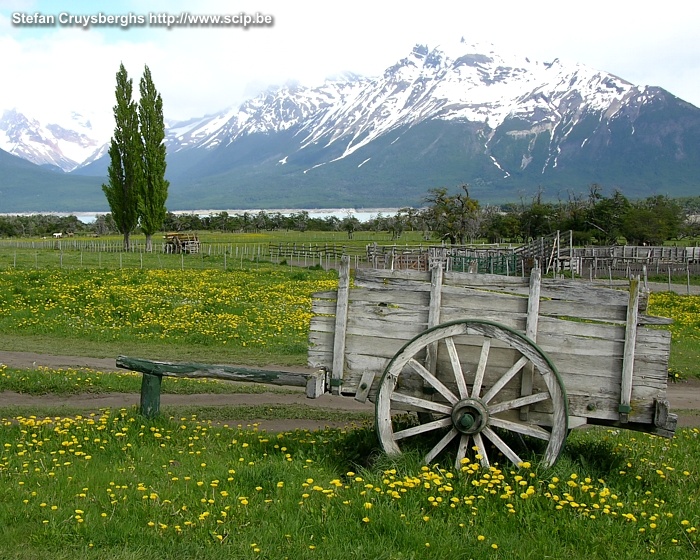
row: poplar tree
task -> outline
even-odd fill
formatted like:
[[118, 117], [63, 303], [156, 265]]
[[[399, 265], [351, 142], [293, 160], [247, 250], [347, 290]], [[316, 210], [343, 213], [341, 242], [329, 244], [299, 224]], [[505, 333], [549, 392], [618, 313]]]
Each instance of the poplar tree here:
[[141, 229], [146, 236], [146, 251], [152, 251], [152, 235], [161, 229], [166, 217], [166, 210], [165, 203], [167, 199], [169, 183], [164, 177], [166, 168], [166, 148], [164, 143], [165, 133], [162, 98], [154, 86], [149, 68], [146, 65], [140, 83], [140, 99], [138, 109], [138, 113], [140, 125], [140, 134], [143, 147], [142, 158], [143, 178], [139, 195], [138, 208]]
[[140, 133], [136, 103], [132, 99], [133, 84], [122, 63], [116, 77], [116, 104], [113, 109], [115, 120], [115, 127], [109, 150], [110, 163], [108, 169], [108, 185], [102, 184], [117, 230], [124, 235], [124, 250], [128, 251], [130, 247], [130, 234], [138, 224], [138, 204], [139, 194], [142, 189], [143, 174], [142, 155], [143, 150]]

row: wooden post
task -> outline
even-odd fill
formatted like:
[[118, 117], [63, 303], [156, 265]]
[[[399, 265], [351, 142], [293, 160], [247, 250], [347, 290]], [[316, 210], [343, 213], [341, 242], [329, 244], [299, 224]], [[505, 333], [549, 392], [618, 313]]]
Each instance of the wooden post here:
[[350, 273], [349, 258], [346, 254], [341, 260], [339, 272], [339, 283], [338, 287], [334, 336], [333, 349], [332, 376], [331, 374], [331, 392], [336, 395], [340, 394], [344, 370], [345, 356], [345, 347], [348, 313]]
[[[443, 261], [439, 258], [433, 261], [432, 265], [431, 282], [430, 297], [428, 319], [428, 329], [437, 326], [440, 322], [441, 301], [443, 278]], [[426, 350], [426, 356], [425, 367], [430, 373], [435, 374], [437, 363], [438, 342], [429, 344]]]
[[[538, 325], [541, 285], [541, 270], [538, 266], [531, 271], [528, 300], [527, 316], [526, 321], [526, 336], [536, 343]], [[534, 367], [531, 362], [522, 370], [521, 377], [521, 396], [527, 396], [532, 395], [534, 374]], [[529, 406], [525, 406], [520, 409], [520, 419], [526, 422], [529, 418]]]
[[143, 373], [142, 376], [140, 405], [140, 413], [147, 418], [154, 418], [160, 413], [160, 392], [162, 376], [153, 374]]
[[630, 280], [629, 293], [629, 302], [628, 304], [623, 357], [621, 383], [621, 396], [619, 409], [621, 422], [626, 424], [629, 420], [629, 414], [631, 411], [631, 402], [632, 384], [634, 368], [634, 359], [636, 344], [636, 339], [638, 316], [639, 295], [640, 279], [637, 277]]

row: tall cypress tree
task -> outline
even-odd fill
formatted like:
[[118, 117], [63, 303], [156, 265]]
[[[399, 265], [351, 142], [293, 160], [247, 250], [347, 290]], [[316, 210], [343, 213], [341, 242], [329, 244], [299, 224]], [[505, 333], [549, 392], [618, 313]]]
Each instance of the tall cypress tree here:
[[164, 143], [165, 131], [161, 96], [154, 86], [149, 68], [146, 65], [140, 83], [140, 99], [138, 109], [138, 113], [140, 124], [140, 131], [143, 147], [142, 160], [144, 180], [141, 184], [138, 211], [140, 222], [140, 226], [146, 237], [146, 251], [152, 251], [152, 234], [161, 229], [166, 216], [166, 210], [165, 203], [167, 199], [169, 183], [164, 177], [166, 168], [166, 148]]
[[132, 81], [128, 76], [122, 63], [116, 77], [116, 103], [114, 107], [115, 127], [109, 150], [110, 162], [108, 170], [109, 185], [101, 185], [108, 201], [115, 224], [124, 237], [124, 250], [130, 250], [130, 235], [138, 223], [138, 201], [143, 177], [142, 154], [143, 150], [139, 128], [137, 105], [132, 99]]

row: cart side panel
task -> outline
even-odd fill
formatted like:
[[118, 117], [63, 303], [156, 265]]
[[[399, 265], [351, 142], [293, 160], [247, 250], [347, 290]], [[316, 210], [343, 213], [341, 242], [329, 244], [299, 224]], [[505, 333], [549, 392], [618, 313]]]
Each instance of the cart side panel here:
[[[622, 367], [625, 341], [625, 322], [629, 293], [581, 281], [543, 280], [541, 287], [539, 317], [536, 341], [557, 367], [569, 397], [570, 414], [594, 421], [616, 421], [619, 417]], [[354, 289], [350, 290], [342, 394], [355, 394], [361, 378], [368, 371], [374, 372], [375, 378], [370, 398], [388, 362], [405, 343], [428, 328], [431, 277], [429, 272], [380, 270], [357, 270]], [[522, 332], [526, 329], [529, 288], [529, 280], [525, 278], [446, 272], [441, 293], [440, 322], [470, 318], [494, 321]], [[638, 326], [634, 359], [630, 422], [649, 423], [653, 422], [654, 400], [666, 399], [668, 357], [670, 350], [670, 334], [666, 331]], [[333, 367], [334, 291], [315, 295], [310, 336], [309, 365], [313, 367]], [[470, 349], [456, 341], [465, 372], [473, 371], [477, 347]], [[504, 353], [504, 368], [510, 358]], [[444, 355], [438, 355], [438, 363], [446, 359]]]

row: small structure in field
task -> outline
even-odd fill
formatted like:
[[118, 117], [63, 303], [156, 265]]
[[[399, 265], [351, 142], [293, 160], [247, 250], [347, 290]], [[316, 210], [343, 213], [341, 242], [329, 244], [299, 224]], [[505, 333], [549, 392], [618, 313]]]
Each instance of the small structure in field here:
[[164, 253], [199, 253], [200, 249], [200, 241], [195, 233], [167, 233], [164, 237], [165, 241], [164, 246]]

